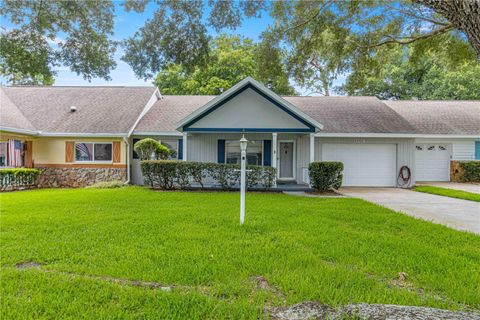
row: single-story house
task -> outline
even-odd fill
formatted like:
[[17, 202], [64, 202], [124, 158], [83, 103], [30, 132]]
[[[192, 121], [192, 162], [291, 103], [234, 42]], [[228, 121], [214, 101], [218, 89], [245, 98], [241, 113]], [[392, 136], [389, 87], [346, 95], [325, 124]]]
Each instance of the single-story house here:
[[456, 161], [480, 159], [480, 101], [383, 101], [373, 97], [323, 97], [279, 96], [252, 78], [246, 78], [218, 96], [175, 96], [163, 95], [155, 87], [1, 87], [0, 144], [0, 166], [20, 166], [40, 168], [43, 172], [39, 183], [44, 186], [81, 186], [104, 180], [121, 179], [136, 184], [143, 184], [139, 161], [133, 149], [133, 143], [150, 136], [175, 151], [175, 158], [186, 161], [229, 163], [239, 163], [239, 140], [243, 134], [248, 139], [247, 160], [251, 164], [277, 167], [277, 184], [294, 183], [308, 185], [308, 164], [313, 161], [342, 161], [344, 165], [344, 186], [399, 186], [399, 171], [406, 165], [411, 171], [410, 187], [417, 181], [450, 181], [452, 163]]

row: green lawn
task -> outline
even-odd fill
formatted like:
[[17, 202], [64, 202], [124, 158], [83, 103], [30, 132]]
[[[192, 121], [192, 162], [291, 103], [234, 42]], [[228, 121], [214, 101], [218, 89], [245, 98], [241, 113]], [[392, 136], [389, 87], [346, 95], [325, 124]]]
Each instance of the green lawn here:
[[416, 191], [432, 194], [449, 197], [456, 198], [473, 201], [480, 202], [480, 194], [473, 193], [464, 191], [445, 188], [432, 186], [418, 186], [413, 189]]
[[[238, 214], [239, 198], [237, 193], [156, 192], [137, 187], [117, 189], [40, 190], [0, 194], [1, 208], [1, 311], [3, 319], [52, 318], [185, 318], [189, 319], [208, 318], [261, 318], [263, 308], [270, 305], [288, 305], [307, 300], [313, 300], [336, 306], [352, 302], [386, 303], [460, 309], [465, 306], [480, 310], [480, 237], [415, 219], [357, 199], [304, 198], [279, 194], [247, 193], [246, 225], [240, 227]], [[183, 286], [170, 292], [111, 282], [91, 276], [103, 276]], [[282, 292], [286, 298], [257, 288], [251, 277], [262, 275]], [[42, 263], [41, 269], [17, 269], [16, 264], [30, 261]], [[407, 286], [397, 286], [393, 281], [399, 272], [407, 272]]]

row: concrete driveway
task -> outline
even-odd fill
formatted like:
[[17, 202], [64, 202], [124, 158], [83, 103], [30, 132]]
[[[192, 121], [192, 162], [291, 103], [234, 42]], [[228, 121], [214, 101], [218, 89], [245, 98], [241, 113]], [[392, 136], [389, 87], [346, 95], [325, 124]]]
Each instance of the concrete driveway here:
[[480, 203], [476, 202], [434, 195], [397, 188], [350, 188], [346, 187], [340, 189], [340, 192], [347, 196], [359, 198], [378, 204], [396, 211], [401, 212], [419, 218], [448, 226], [457, 230], [468, 231], [480, 234]]
[[480, 184], [471, 183], [467, 183], [445, 182], [416, 182], [416, 185], [423, 186], [421, 185], [428, 186], [432, 186], [445, 188], [464, 191], [474, 193], [480, 194]]

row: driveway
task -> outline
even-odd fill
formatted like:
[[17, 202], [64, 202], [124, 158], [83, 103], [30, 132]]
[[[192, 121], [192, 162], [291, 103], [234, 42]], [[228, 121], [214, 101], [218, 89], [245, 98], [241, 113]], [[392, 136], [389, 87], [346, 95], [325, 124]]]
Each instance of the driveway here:
[[346, 187], [340, 189], [340, 192], [347, 196], [359, 198], [369, 201], [408, 215], [448, 226], [455, 229], [464, 231], [464, 230], [480, 234], [480, 203], [476, 202], [422, 193], [398, 188], [350, 188]]
[[428, 186], [432, 186], [445, 188], [464, 191], [474, 193], [480, 194], [480, 184], [468, 183], [445, 182], [444, 182], [416, 182], [416, 185], [421, 186], [421, 185]]

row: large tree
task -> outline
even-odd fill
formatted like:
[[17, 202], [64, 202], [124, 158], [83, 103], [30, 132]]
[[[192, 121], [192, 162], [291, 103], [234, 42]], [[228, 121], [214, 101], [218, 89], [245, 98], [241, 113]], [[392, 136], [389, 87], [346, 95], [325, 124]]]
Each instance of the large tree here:
[[375, 67], [369, 68], [358, 67], [352, 70], [345, 84], [340, 88], [341, 92], [351, 95], [374, 95], [382, 99], [463, 99], [480, 99], [480, 65], [475, 58], [475, 52], [463, 41], [448, 35], [445, 35], [437, 39], [437, 45], [430, 44], [426, 47], [420, 40], [405, 50], [399, 47], [385, 48], [379, 51], [374, 60]]
[[[420, 40], [431, 39], [447, 33], [455, 33], [458, 37], [467, 36], [472, 47], [480, 54], [477, 43], [480, 27], [477, 22], [480, 11], [480, 0], [425, 0], [392, 2], [388, 0], [362, 1], [305, 0], [268, 2], [248, 0], [208, 1], [209, 9], [205, 10], [206, 3], [202, 0], [192, 1], [156, 0], [158, 8], [153, 17], [132, 37], [126, 41], [126, 53], [124, 60], [131, 65], [138, 76], [148, 78], [155, 74], [168, 64], [177, 63], [188, 69], [207, 63], [209, 51], [208, 26], [218, 31], [227, 28], [234, 29], [240, 26], [243, 17], [259, 16], [267, 10], [274, 19], [272, 33], [281, 41], [286, 41], [287, 46], [309, 51], [314, 55], [322, 33], [328, 28], [334, 37], [343, 34], [344, 45], [332, 48], [339, 59], [353, 63], [357, 56], [374, 54], [379, 48], [389, 45], [407, 45]], [[127, 2], [126, 8], [140, 11], [144, 9], [147, 0]], [[447, 12], [448, 5], [439, 6], [436, 4], [448, 2], [455, 2], [455, 8]], [[324, 42], [320, 51], [328, 47], [328, 43]], [[305, 55], [302, 51], [298, 55]]]
[[109, 73], [116, 65], [113, 56], [117, 44], [109, 38], [113, 35], [114, 15], [114, 6], [111, 1], [65, 1], [43, 0], [39, 1], [23, 0], [2, 0], [0, 8], [1, 17], [10, 21], [13, 27], [9, 28], [3, 27], [0, 40], [0, 74], [13, 84], [53, 84], [56, 66], [62, 65], [90, 80], [95, 77], [110, 79]]
[[211, 41], [211, 47], [208, 61], [204, 67], [197, 66], [190, 69], [178, 64], [170, 64], [163, 68], [156, 77], [155, 82], [163, 94], [191, 94], [216, 95], [229, 88], [247, 76], [251, 76], [262, 82], [279, 94], [287, 95], [295, 93], [288, 81], [288, 76], [282, 64], [279, 51], [273, 46], [267, 46], [263, 43], [259, 45], [254, 44], [252, 40], [234, 36], [222, 35]]

